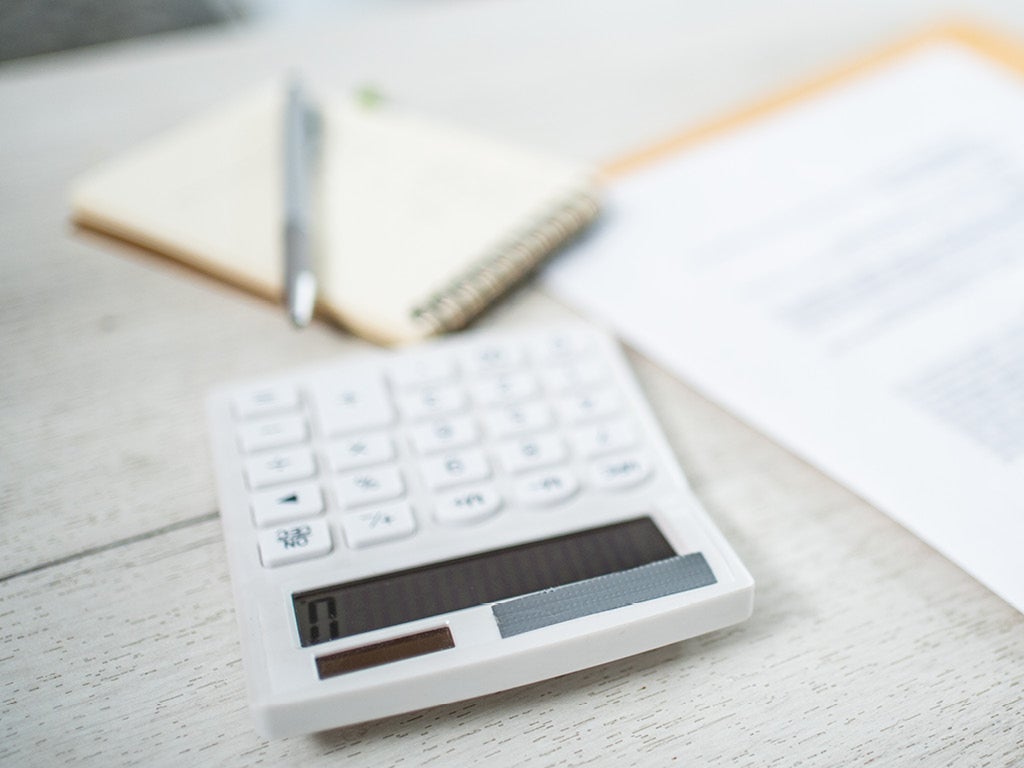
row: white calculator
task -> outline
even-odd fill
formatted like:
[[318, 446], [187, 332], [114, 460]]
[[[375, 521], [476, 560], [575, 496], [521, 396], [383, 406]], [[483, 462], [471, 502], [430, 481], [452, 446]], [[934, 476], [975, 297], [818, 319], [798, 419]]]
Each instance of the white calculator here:
[[398, 352], [381, 352], [334, 361], [217, 389], [207, 402], [221, 512], [240, 626], [251, 707], [259, 730], [269, 738], [325, 730], [503, 690], [614, 660], [740, 622], [752, 613], [754, 580], [694, 498], [616, 343], [584, 325], [506, 334], [469, 333]]

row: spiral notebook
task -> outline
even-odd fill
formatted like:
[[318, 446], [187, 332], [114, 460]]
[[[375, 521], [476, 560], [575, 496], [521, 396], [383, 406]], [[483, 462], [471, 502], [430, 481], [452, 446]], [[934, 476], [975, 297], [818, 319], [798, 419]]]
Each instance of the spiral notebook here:
[[[598, 209], [593, 178], [586, 168], [402, 112], [388, 105], [367, 105], [355, 99], [319, 100], [320, 148], [314, 258], [318, 281], [317, 312], [378, 343], [402, 343], [461, 327], [591, 221]], [[271, 83], [215, 111], [112, 160], [79, 179], [72, 189], [72, 215], [75, 223], [173, 258], [264, 297], [279, 301], [282, 293], [282, 162], [284, 87]]]

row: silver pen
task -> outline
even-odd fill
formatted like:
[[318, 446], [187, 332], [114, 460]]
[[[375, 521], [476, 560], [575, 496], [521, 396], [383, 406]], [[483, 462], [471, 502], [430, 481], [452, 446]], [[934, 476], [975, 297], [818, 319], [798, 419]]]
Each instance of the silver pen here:
[[313, 314], [317, 288], [310, 250], [311, 196], [311, 172], [315, 155], [311, 133], [313, 115], [307, 106], [301, 85], [295, 78], [288, 85], [284, 132], [284, 210], [283, 233], [285, 298], [289, 316], [297, 327], [307, 326]]

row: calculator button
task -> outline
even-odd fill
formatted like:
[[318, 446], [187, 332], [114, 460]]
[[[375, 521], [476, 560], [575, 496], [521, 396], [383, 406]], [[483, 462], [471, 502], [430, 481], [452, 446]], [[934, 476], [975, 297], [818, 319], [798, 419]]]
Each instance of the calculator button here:
[[529, 399], [539, 394], [540, 388], [537, 379], [528, 372], [502, 374], [481, 380], [473, 387], [474, 399], [486, 405], [497, 405], [517, 402]]
[[423, 386], [449, 382], [455, 378], [456, 368], [453, 359], [435, 355], [427, 355], [400, 360], [390, 366], [390, 377], [395, 386], [400, 389], [418, 388]]
[[558, 409], [564, 422], [572, 424], [584, 422], [593, 419], [606, 417], [617, 412], [619, 407], [619, 402], [616, 393], [610, 389], [599, 389], [584, 394], [567, 396], [558, 404]]
[[429, 387], [414, 393], [399, 396], [399, 406], [402, 413], [405, 418], [413, 421], [456, 413], [465, 410], [468, 403], [466, 393], [462, 388], [454, 386], [443, 386], [439, 387]]
[[245, 464], [246, 475], [251, 488], [262, 488], [286, 482], [305, 479], [313, 476], [317, 470], [311, 450], [305, 447], [300, 448], [283, 449], [270, 453], [246, 459]]
[[317, 482], [306, 482], [268, 491], [263, 491], [253, 494], [252, 499], [253, 516], [257, 526], [265, 527], [319, 514], [324, 511], [323, 495]]
[[585, 361], [578, 364], [568, 365], [561, 365], [546, 369], [542, 373], [545, 388], [552, 393], [559, 394], [571, 392], [584, 388], [588, 388], [601, 383], [607, 379], [607, 372], [605, 367], [596, 361]]
[[515, 487], [517, 498], [526, 506], [549, 506], [565, 500], [574, 495], [579, 489], [579, 482], [573, 473], [566, 469], [551, 469], [532, 474], [519, 481]]
[[358, 431], [365, 431], [386, 426], [393, 422], [395, 414], [381, 376], [372, 374], [350, 375], [336, 374], [322, 377], [315, 386], [316, 403], [323, 431], [330, 437]]
[[236, 395], [233, 399], [232, 404], [236, 416], [245, 419], [274, 414], [291, 410], [296, 410], [299, 406], [299, 393], [292, 385], [281, 385], [271, 385], [249, 389]]
[[449, 419], [438, 420], [433, 422], [416, 426], [410, 432], [411, 441], [416, 452], [423, 454], [463, 447], [476, 443], [479, 437], [479, 432], [475, 423], [470, 417], [458, 417]]
[[353, 469], [382, 463], [392, 460], [395, 455], [395, 447], [393, 441], [387, 433], [379, 432], [346, 438], [332, 442], [327, 450], [332, 469], [336, 472], [342, 472]]
[[549, 335], [534, 344], [532, 350], [534, 358], [542, 365], [549, 365], [563, 363], [583, 356], [591, 352], [593, 341], [588, 334], [568, 331]]
[[498, 451], [502, 466], [508, 471], [514, 473], [537, 469], [564, 461], [567, 455], [565, 443], [558, 435], [550, 433], [520, 439], [499, 446]]
[[411, 506], [407, 503], [396, 503], [342, 516], [341, 523], [345, 538], [349, 546], [356, 549], [399, 539], [412, 535], [417, 529]]
[[339, 477], [334, 484], [340, 505], [346, 509], [367, 504], [397, 498], [405, 493], [405, 485], [399, 469], [393, 466], [360, 470]]
[[651, 474], [651, 466], [643, 457], [635, 455], [630, 455], [597, 461], [591, 467], [591, 472], [595, 485], [600, 488], [610, 490], [624, 489], [635, 485], [646, 479]]
[[637, 437], [635, 428], [630, 421], [624, 419], [615, 421], [601, 422], [575, 430], [570, 438], [575, 452], [586, 458], [593, 458], [605, 454], [630, 448], [635, 445]]
[[462, 489], [439, 496], [436, 500], [435, 519], [442, 524], [460, 525], [474, 523], [492, 516], [502, 507], [502, 500], [493, 484], [485, 484]]
[[435, 457], [425, 458], [421, 463], [422, 474], [428, 486], [436, 490], [460, 484], [484, 479], [490, 476], [490, 466], [483, 452], [479, 450], [451, 451]]
[[297, 523], [259, 532], [258, 541], [262, 564], [266, 567], [276, 567], [326, 555], [332, 550], [330, 532], [326, 521], [321, 519]]
[[243, 451], [252, 452], [302, 443], [306, 440], [308, 433], [305, 419], [301, 416], [290, 416], [278, 418], [268, 419], [241, 424], [238, 429], [238, 441]]
[[464, 367], [468, 374], [477, 376], [486, 375], [491, 375], [521, 367], [525, 362], [525, 355], [523, 349], [517, 345], [511, 344], [488, 344], [473, 347], [464, 354], [463, 359]]
[[488, 432], [497, 438], [514, 436], [544, 429], [550, 426], [552, 422], [552, 415], [548, 406], [542, 402], [531, 402], [491, 411], [485, 415]]

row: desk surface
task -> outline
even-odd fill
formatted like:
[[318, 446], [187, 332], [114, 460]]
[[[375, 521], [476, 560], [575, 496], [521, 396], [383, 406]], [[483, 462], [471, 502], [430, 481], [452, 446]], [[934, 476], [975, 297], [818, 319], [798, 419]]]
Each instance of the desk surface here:
[[[1024, 760], [1024, 617], [883, 515], [635, 354], [631, 360], [698, 494], [759, 582], [755, 615], [741, 626], [569, 676], [473, 701], [310, 737], [264, 742], [250, 725], [202, 412], [204, 392], [217, 382], [349, 352], [364, 344], [322, 323], [296, 334], [278, 308], [162, 262], [74, 234], [67, 225], [67, 181], [96, 162], [293, 64], [345, 87], [371, 82], [400, 103], [542, 148], [598, 163], [907, 34], [936, 18], [938, 3], [868, 4], [848, 0], [814, 11], [797, 2], [741, 2], [723, 10], [673, 2], [488, 2], [386, 6], [384, 11], [307, 28], [209, 32], [42, 58], [0, 67], [0, 426], [0, 765], [153, 764], [451, 765], [485, 760], [494, 765], [663, 764], [676, 757], [712, 764], [886, 764], [1015, 765]], [[572, 313], [528, 285], [482, 320], [481, 327], [528, 325]], [[1013, 2], [989, 2], [981, 19], [1024, 38], [1024, 8]]]

